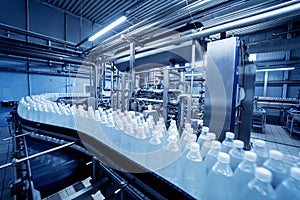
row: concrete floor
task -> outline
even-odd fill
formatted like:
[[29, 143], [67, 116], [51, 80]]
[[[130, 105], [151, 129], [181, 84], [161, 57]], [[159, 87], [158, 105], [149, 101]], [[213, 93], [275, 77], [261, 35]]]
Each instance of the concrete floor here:
[[251, 139], [250, 141], [254, 139], [260, 139], [266, 141], [268, 149], [271, 150], [277, 150], [285, 154], [284, 161], [287, 165], [292, 165], [299, 159], [300, 145], [300, 135], [296, 135], [290, 136], [290, 134], [286, 131], [285, 127], [274, 125], [266, 124], [265, 131], [265, 133], [258, 132], [254, 132], [254, 130], [251, 134]]

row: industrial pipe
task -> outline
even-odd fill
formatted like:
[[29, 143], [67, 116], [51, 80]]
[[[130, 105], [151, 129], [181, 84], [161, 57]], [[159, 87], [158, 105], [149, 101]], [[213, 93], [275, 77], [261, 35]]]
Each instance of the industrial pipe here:
[[[281, 8], [263, 13], [253, 16], [242, 19], [237, 20], [217, 26], [210, 28], [202, 30], [202, 31], [183, 36], [175, 39], [170, 40], [170, 39], [149, 45], [145, 45], [144, 47], [136, 49], [136, 53], [140, 53], [167, 46], [184, 42], [194, 39], [205, 37], [210, 35], [243, 27], [252, 25], [269, 20], [273, 20], [291, 13], [295, 13], [300, 11], [300, 3], [296, 3], [286, 6], [282, 7], [280, 6], [285, 5], [287, 4], [285, 3], [275, 6]], [[113, 59], [116, 59], [120, 57], [119, 55], [113, 57]], [[121, 56], [125, 56], [124, 52]], [[126, 52], [127, 56], [130, 53]]]
[[[150, 19], [146, 19], [140, 22], [117, 34], [103, 42], [99, 47], [95, 49], [95, 52], [100, 54], [105, 52], [119, 45], [121, 35], [127, 33], [132, 30], [131, 35], [142, 34], [146, 31], [148, 31], [147, 32], [156, 30], [163, 27], [168, 24], [172, 22], [178, 21], [179, 19], [189, 15], [196, 11], [202, 10], [206, 8], [206, 6], [210, 5], [211, 6], [215, 6], [220, 4], [226, 2], [225, 0], [220, 1], [204, 0], [184, 7], [173, 14], [160, 20], [156, 19], [155, 19], [155, 15], [151, 18], [154, 18], [152, 21], [156, 21], [151, 24], [137, 28], [144, 23]], [[182, 3], [178, 3], [178, 5], [176, 4], [172, 4], [167, 8], [170, 9], [175, 6], [175, 7], [181, 4]], [[94, 47], [87, 50], [85, 51], [90, 51], [94, 49], [96, 47]], [[105, 44], [109, 44], [109, 46], [105, 47], [104, 46]], [[191, 10], [190, 7], [194, 7]], [[101, 51], [97, 50], [101, 49]], [[136, 28], [135, 30], [132, 29]]]

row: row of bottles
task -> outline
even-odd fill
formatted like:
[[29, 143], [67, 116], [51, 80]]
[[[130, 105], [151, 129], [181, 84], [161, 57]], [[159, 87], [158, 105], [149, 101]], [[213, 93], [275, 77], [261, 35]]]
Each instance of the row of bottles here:
[[300, 177], [299, 173], [300, 161], [295, 167], [287, 168], [282, 161], [284, 155], [280, 152], [275, 150], [268, 151], [265, 142], [261, 140], [255, 140], [253, 150], [244, 152], [244, 141], [236, 140], [234, 133], [226, 132], [225, 139], [220, 143], [216, 138], [216, 134], [209, 132], [209, 127], [203, 127], [198, 140], [190, 123], [186, 123], [181, 136], [176, 125], [176, 121], [172, 120], [167, 130], [164, 119], [160, 118], [156, 122], [151, 115], [145, 119], [142, 114], [129, 111], [122, 112], [102, 109], [95, 110], [90, 106], [86, 111], [82, 106], [54, 103], [55, 99], [64, 95], [60, 94], [46, 94], [22, 98], [17, 111], [21, 117], [30, 120], [75, 129], [80, 129], [101, 140], [106, 144], [110, 144], [132, 159], [136, 158], [141, 164], [182, 188], [198, 199], [234, 199], [248, 199], [252, 197], [256, 199], [283, 199], [283, 197], [289, 197], [288, 199], [299, 199]]

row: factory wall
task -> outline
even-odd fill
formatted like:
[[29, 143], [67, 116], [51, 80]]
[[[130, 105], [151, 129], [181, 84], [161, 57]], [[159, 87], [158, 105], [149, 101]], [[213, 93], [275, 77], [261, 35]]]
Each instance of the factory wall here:
[[23, 97], [29, 95], [35, 95], [43, 93], [52, 93], [50, 92], [59, 93], [64, 93], [69, 92], [82, 93], [86, 92], [84, 87], [89, 85], [89, 79], [85, 78], [76, 77], [56, 76], [52, 75], [32, 74], [12, 72], [0, 72], [0, 101], [18, 101]]
[[[28, 0], [28, 19], [26, 20], [26, 0], [0, 0], [0, 23], [26, 30], [26, 22], [28, 20], [28, 30], [34, 32], [55, 38], [68, 41], [70, 42], [77, 43], [87, 36], [100, 26], [89, 21], [67, 13], [57, 9], [48, 6], [44, 4], [40, 1]], [[47, 41], [36, 41], [38, 40], [29, 37], [29, 41], [32, 42], [47, 43]], [[11, 35], [10, 37], [18, 38], [23, 36], [15, 35]], [[88, 42], [85, 45], [89, 46], [92, 43]]]
[[[264, 63], [266, 63], [265, 68], [272, 68], [267, 65], [274, 65], [276, 68], [295, 67], [295, 70], [285, 71], [269, 71], [268, 74], [266, 97], [273, 97], [292, 98], [296, 98], [298, 94], [298, 90], [300, 90], [300, 73], [299, 64], [289, 64], [289, 61], [293, 62], [295, 60], [300, 60], [300, 50], [298, 49], [287, 51], [283, 51], [260, 53], [256, 54], [256, 63], [260, 63], [260, 67]], [[264, 84], [265, 72], [257, 72], [256, 77], [255, 96], [264, 96]], [[278, 64], [276, 63], [282, 63], [285, 62], [290, 65]], [[285, 89], [284, 85], [286, 85], [286, 92]]]

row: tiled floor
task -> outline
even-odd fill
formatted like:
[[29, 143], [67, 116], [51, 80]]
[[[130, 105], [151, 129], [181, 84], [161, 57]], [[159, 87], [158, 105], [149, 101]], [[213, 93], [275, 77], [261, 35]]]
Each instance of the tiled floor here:
[[300, 150], [300, 137], [296, 135], [294, 135], [291, 137], [284, 127], [273, 125], [271, 125], [267, 124], [266, 126], [265, 133], [257, 132], [252, 132], [251, 135], [251, 140], [256, 139], [261, 139], [266, 141], [268, 149], [270, 150], [275, 149], [273, 150], [278, 150], [283, 153], [285, 154], [284, 160], [287, 165], [292, 165], [296, 162], [297, 162]]
[[[59, 200], [67, 198], [69, 196], [70, 196], [75, 193], [81, 189], [85, 188], [83, 187], [87, 187], [92, 184], [89, 183], [90, 178], [88, 178], [84, 180], [66, 188], [46, 198], [43, 199], [46, 200]], [[92, 195], [89, 197], [84, 198], [83, 200], [103, 200], [104, 198], [100, 192], [98, 191], [96, 194]]]

